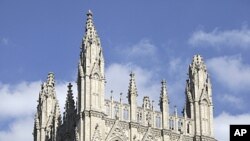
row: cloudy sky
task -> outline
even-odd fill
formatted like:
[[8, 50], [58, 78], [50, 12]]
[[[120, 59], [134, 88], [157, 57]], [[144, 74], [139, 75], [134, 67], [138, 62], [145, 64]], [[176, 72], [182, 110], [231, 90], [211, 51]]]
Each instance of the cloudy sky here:
[[[187, 77], [188, 66], [191, 62], [193, 55], [201, 54], [205, 60], [211, 79], [213, 87], [214, 115], [215, 121], [214, 125], [216, 138], [220, 141], [228, 141], [229, 124], [250, 124], [250, 112], [249, 108], [250, 88], [250, 2], [246, 0], [224, 0], [218, 1], [214, 0], [204, 1], [193, 0], [187, 1], [145, 1], [141, 0], [135, 1], [129, 0], [123, 1], [111, 0], [99, 1], [95, 0], [91, 1], [77, 0], [72, 1], [62, 0], [58, 1], [10, 0], [0, 0], [0, 140], [23, 141], [33, 141], [32, 135], [34, 114], [36, 110], [37, 101], [41, 83], [46, 80], [47, 74], [51, 71], [55, 73], [57, 94], [62, 110], [64, 105], [68, 82], [73, 82], [75, 87], [76, 74], [80, 48], [88, 9], [92, 10], [94, 14], [94, 22], [101, 40], [104, 52], [107, 84], [106, 85], [106, 98], [110, 98], [110, 90], [114, 91], [113, 95], [118, 99], [119, 94], [123, 92], [123, 102], [127, 102], [126, 97], [130, 72], [135, 71], [140, 103], [144, 95], [149, 95], [152, 100], [158, 101], [160, 90], [160, 80], [166, 79], [172, 109], [176, 105], [179, 111], [183, 108], [185, 95], [184, 96], [185, 81]], [[154, 102], [157, 109], [158, 103]]]

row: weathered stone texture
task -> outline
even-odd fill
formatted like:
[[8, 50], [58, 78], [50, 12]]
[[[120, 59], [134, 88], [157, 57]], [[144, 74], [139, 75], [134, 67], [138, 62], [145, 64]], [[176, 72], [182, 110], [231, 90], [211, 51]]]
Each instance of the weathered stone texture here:
[[93, 14], [89, 10], [87, 17], [85, 32], [82, 42], [78, 67], [77, 86], [77, 102], [74, 101], [71, 83], [68, 86], [68, 92], [65, 107], [65, 111], [63, 114], [63, 121], [61, 121], [61, 116], [55, 91], [55, 82], [53, 73], [49, 73], [47, 81], [42, 84], [38, 102], [37, 111], [35, 115], [35, 122], [33, 134], [34, 136], [34, 141], [215, 141], [213, 133], [213, 112], [212, 91], [211, 84], [204, 61], [200, 55], [195, 55], [192, 62], [189, 67], [188, 78], [186, 84], [186, 105], [183, 111], [183, 115], [178, 115], [177, 108], [172, 116], [169, 112], [169, 102], [167, 84], [164, 79], [161, 83], [162, 86], [159, 94], [160, 102], [159, 100], [160, 111], [156, 111], [149, 97], [144, 97], [142, 106], [138, 106], [137, 101], [137, 97], [136, 78], [134, 73], [130, 73], [130, 80], [128, 90], [128, 103], [123, 103], [121, 101], [114, 101], [113, 97], [110, 99], [104, 99], [105, 86], [104, 59], [100, 39], [95, 28], [93, 20]]

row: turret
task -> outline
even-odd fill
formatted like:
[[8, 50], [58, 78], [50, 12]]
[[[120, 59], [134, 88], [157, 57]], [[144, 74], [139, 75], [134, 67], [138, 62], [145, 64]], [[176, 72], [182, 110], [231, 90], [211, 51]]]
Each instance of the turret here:
[[59, 105], [56, 97], [55, 88], [55, 84], [54, 75], [53, 73], [49, 73], [47, 78], [47, 82], [43, 83], [41, 87], [41, 91], [40, 91], [37, 109], [37, 113], [35, 114], [35, 118], [34, 137], [34, 141], [45, 141], [47, 140], [56, 141], [58, 127], [61, 125], [61, 119]]
[[192, 62], [189, 67], [189, 77], [187, 81], [186, 88], [186, 113], [188, 118], [190, 118], [194, 119], [194, 131], [196, 136], [206, 136], [213, 137], [213, 109], [212, 96], [211, 85], [210, 81], [204, 61], [200, 55], [195, 55]]

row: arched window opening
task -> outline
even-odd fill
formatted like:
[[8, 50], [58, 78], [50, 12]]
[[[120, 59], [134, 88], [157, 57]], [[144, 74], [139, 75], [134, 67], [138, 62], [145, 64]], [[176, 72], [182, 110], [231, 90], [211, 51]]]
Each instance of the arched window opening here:
[[93, 89], [93, 93], [95, 94], [98, 94], [100, 89], [99, 76], [97, 73], [95, 73], [92, 78], [94, 79], [92, 79], [93, 81], [92, 85]]
[[191, 134], [191, 123], [189, 123], [191, 122], [187, 123], [187, 134]]
[[178, 131], [181, 131], [182, 130], [183, 122], [180, 120], [178, 120]]
[[123, 118], [124, 120], [128, 120], [129, 118], [129, 112], [127, 108], [124, 108], [123, 111]]
[[156, 117], [156, 127], [159, 128], [161, 127], [161, 118], [158, 114]]
[[115, 118], [119, 116], [119, 107], [117, 103], [114, 107], [114, 112], [113, 116], [115, 116], [112, 118]]
[[208, 132], [208, 127], [209, 129], [208, 125], [209, 113], [209, 108], [208, 103], [206, 99], [203, 99], [201, 102], [201, 117], [203, 129], [203, 134], [207, 134]]
[[169, 128], [172, 130], [174, 130], [174, 121], [175, 120], [171, 119], [169, 121]]
[[104, 105], [106, 106], [106, 113], [109, 117], [110, 113], [110, 105], [108, 104]]
[[137, 112], [137, 122], [141, 122], [142, 120], [142, 113], [141, 112]]

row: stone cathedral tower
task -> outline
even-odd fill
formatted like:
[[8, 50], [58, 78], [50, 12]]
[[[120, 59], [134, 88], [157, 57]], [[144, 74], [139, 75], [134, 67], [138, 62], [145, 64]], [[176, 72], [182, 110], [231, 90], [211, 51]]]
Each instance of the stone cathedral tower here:
[[87, 18], [85, 30], [85, 34], [82, 41], [78, 66], [77, 85], [77, 102], [74, 101], [72, 86], [69, 82], [65, 106], [65, 110], [61, 118], [60, 110], [55, 91], [55, 81], [53, 73], [49, 73], [46, 82], [42, 84], [38, 102], [37, 111], [35, 115], [34, 129], [33, 133], [34, 137], [34, 141], [216, 141], [213, 134], [213, 114], [212, 91], [210, 80], [203, 60], [200, 55], [195, 55], [192, 62], [189, 67], [189, 73], [185, 91], [186, 99], [185, 107], [183, 110], [183, 115], [179, 115], [176, 108], [173, 114], [169, 112], [169, 103], [167, 83], [164, 79], [161, 83], [161, 89], [158, 94], [159, 100], [160, 111], [154, 110], [153, 103], [148, 96], [144, 96], [142, 106], [138, 105], [137, 100], [138, 94], [136, 84], [136, 77], [134, 73], [130, 73], [130, 81], [128, 85], [128, 92], [127, 94], [128, 102], [123, 104], [121, 100], [116, 101], [112, 96], [110, 99], [104, 99], [105, 95], [105, 71], [103, 53], [100, 40], [93, 22], [93, 15], [90, 10], [87, 14]]

